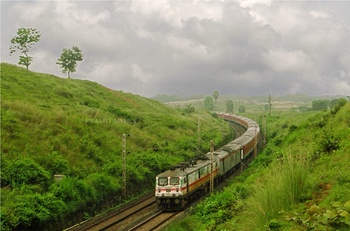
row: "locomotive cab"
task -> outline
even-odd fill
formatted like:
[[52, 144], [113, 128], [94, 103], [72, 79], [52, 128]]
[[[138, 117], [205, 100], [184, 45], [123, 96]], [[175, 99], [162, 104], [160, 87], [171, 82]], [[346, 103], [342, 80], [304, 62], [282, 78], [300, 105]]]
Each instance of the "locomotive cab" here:
[[155, 195], [158, 206], [162, 209], [170, 210], [175, 209], [180, 209], [184, 207], [184, 203], [183, 196], [187, 189], [187, 181], [186, 176], [169, 176], [166, 174], [162, 174], [158, 176], [157, 175], [156, 180]]

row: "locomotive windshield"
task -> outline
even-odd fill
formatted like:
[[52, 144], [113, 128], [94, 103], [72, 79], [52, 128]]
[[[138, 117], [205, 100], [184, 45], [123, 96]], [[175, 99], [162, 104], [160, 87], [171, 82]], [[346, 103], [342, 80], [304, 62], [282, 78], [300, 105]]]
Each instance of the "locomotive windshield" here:
[[178, 185], [179, 183], [179, 177], [171, 177], [170, 180], [170, 185]]
[[160, 177], [158, 180], [158, 185], [160, 186], [164, 186], [168, 185], [168, 178], [166, 177]]

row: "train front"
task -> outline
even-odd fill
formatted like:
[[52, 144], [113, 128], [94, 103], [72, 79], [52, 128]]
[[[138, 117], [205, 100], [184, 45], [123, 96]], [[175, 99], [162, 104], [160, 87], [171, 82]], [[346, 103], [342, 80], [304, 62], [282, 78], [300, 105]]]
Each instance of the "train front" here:
[[185, 207], [185, 200], [184, 200], [187, 190], [187, 180], [186, 176], [183, 171], [175, 170], [169, 170], [163, 173], [159, 174], [156, 178], [155, 195], [158, 206], [162, 209], [170, 211], [173, 210], [179, 210]]

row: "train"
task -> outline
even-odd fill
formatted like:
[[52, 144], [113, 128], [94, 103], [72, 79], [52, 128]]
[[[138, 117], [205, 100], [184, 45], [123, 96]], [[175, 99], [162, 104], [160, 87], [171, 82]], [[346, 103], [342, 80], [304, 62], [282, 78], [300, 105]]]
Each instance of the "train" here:
[[225, 113], [217, 113], [218, 117], [230, 122], [232, 122], [244, 127], [246, 131], [243, 134], [217, 150], [213, 150], [201, 156], [198, 156], [187, 162], [182, 162], [174, 166], [162, 173], [156, 176], [155, 189], [155, 195], [157, 204], [160, 209], [168, 211], [175, 211], [184, 209], [189, 203], [207, 193], [215, 185], [243, 166], [252, 155], [257, 152], [260, 134], [260, 127], [256, 122], [246, 117]]

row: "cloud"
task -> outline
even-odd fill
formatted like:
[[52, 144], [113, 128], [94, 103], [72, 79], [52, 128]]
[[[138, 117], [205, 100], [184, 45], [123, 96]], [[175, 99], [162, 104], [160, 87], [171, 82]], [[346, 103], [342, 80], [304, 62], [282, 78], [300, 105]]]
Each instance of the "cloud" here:
[[300, 50], [287, 51], [283, 49], [272, 49], [267, 52], [268, 53], [263, 54], [263, 59], [269, 67], [273, 70], [277, 72], [291, 72], [296, 74], [301, 73], [307, 73], [312, 72], [314, 68], [313, 63], [311, 58], [302, 51]]
[[[38, 29], [42, 35], [41, 40], [35, 45], [30, 53], [34, 58], [31, 70], [50, 73], [64, 77], [56, 63], [63, 49], [78, 45], [83, 51], [84, 61], [78, 64], [77, 72], [71, 74], [73, 78], [87, 79], [117, 90], [122, 90], [149, 97], [158, 94], [210, 94], [216, 89], [222, 94], [229, 93], [255, 95], [278, 95], [287, 93], [324, 94], [348, 94], [350, 86], [350, 18], [347, 10], [350, 6], [350, 2], [322, 2], [258, 1], [254, 0], [238, 1], [174, 1], [170, 0], [154, 1], [54, 1], [2, 2], [1, 15], [2, 13], [1, 47], [5, 48], [10, 46], [10, 41], [19, 27], [33, 27]], [[1, 49], [1, 61], [17, 63], [19, 53], [9, 56], [8, 49]]]

